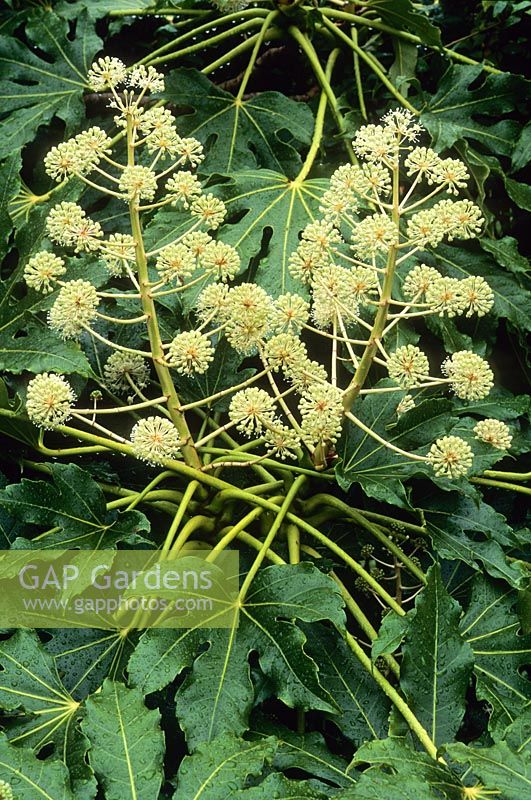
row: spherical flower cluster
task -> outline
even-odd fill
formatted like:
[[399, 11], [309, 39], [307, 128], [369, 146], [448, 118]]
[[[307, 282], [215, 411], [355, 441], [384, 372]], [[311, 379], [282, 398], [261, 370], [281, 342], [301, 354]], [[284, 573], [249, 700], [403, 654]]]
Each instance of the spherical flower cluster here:
[[53, 283], [62, 275], [66, 272], [63, 260], [59, 257], [48, 251], [41, 251], [30, 258], [24, 269], [24, 278], [27, 286], [39, 292], [48, 293], [54, 290]]
[[439, 277], [432, 282], [426, 292], [426, 302], [432, 306], [433, 310], [438, 312], [439, 316], [443, 316], [454, 317], [462, 313], [465, 309], [465, 300], [461, 291], [461, 282], [455, 278], [443, 277]]
[[89, 252], [99, 249], [101, 244], [99, 240], [104, 235], [100, 225], [87, 217], [85, 211], [75, 203], [65, 201], [58, 204], [49, 213], [46, 224], [47, 230], [51, 239], [60, 245], [74, 247], [75, 252], [85, 251]]
[[188, 137], [184, 138], [180, 137], [176, 147], [176, 152], [179, 157], [176, 162], [177, 165], [183, 165], [188, 164], [193, 167], [198, 166], [204, 159], [204, 152], [202, 144], [196, 139], [192, 137]]
[[162, 464], [164, 460], [173, 458], [177, 455], [181, 443], [176, 429], [171, 421], [165, 417], [150, 416], [136, 423], [131, 433], [131, 442], [135, 457], [152, 465]]
[[494, 301], [494, 294], [492, 290], [485, 279], [479, 276], [471, 276], [460, 281], [460, 289], [466, 311], [465, 317], [469, 317], [476, 313], [480, 317], [489, 312], [493, 305]]
[[470, 176], [464, 163], [459, 160], [451, 158], [439, 160], [429, 175], [432, 183], [445, 185], [449, 194], [459, 195], [458, 188], [466, 188]]
[[326, 329], [337, 321], [340, 316], [345, 323], [353, 322], [357, 318], [358, 309], [355, 299], [355, 282], [351, 271], [335, 264], [316, 270], [312, 282], [312, 316], [318, 328]]
[[10, 784], [4, 780], [0, 780], [0, 800], [14, 800], [14, 796], [12, 788]]
[[424, 147], [415, 147], [409, 153], [404, 162], [404, 165], [407, 171], [408, 176], [418, 175], [427, 177], [428, 183], [432, 183], [432, 176], [434, 171], [440, 163], [440, 157], [433, 149]]
[[224, 220], [226, 215], [226, 208], [223, 202], [211, 194], [201, 196], [194, 200], [191, 206], [191, 214], [199, 218], [208, 230], [216, 230]]
[[208, 368], [210, 363], [214, 357], [214, 349], [209, 338], [198, 331], [187, 331], [179, 333], [175, 336], [170, 344], [168, 351], [168, 361], [176, 370], [179, 374], [203, 374]]
[[421, 264], [412, 268], [405, 278], [403, 284], [402, 289], [404, 296], [411, 299], [415, 298], [422, 299], [425, 297], [426, 293], [433, 283], [443, 276], [434, 268]]
[[383, 116], [382, 121], [386, 128], [394, 133], [399, 139], [411, 142], [417, 141], [419, 135], [424, 130], [423, 126], [419, 124], [413, 112], [403, 108], [396, 108], [388, 112]]
[[276, 372], [281, 369], [289, 374], [307, 362], [307, 355], [306, 346], [295, 335], [288, 333], [281, 333], [271, 338], [266, 344], [264, 350], [264, 358], [268, 365], [272, 367]]
[[181, 204], [184, 209], [188, 209], [193, 199], [201, 195], [201, 188], [199, 180], [196, 175], [188, 171], [183, 170], [178, 172], [169, 178], [165, 187], [167, 193], [173, 198], [172, 205]]
[[254, 433], [261, 433], [264, 429], [272, 425], [274, 418], [274, 401], [266, 391], [255, 387], [238, 391], [231, 400], [229, 410], [229, 417], [240, 432], [249, 437]]
[[122, 274], [126, 265], [135, 260], [135, 253], [136, 253], [134, 237], [129, 234], [115, 233], [110, 235], [107, 241], [102, 243], [100, 255], [106, 266], [110, 274], [115, 277], [120, 277]]
[[411, 388], [415, 386], [429, 375], [429, 363], [425, 354], [416, 346], [410, 344], [399, 347], [390, 355], [387, 365], [389, 377], [397, 382], [404, 388]]
[[201, 264], [205, 270], [214, 272], [216, 279], [224, 281], [234, 278], [238, 273], [241, 262], [240, 256], [234, 247], [223, 242], [213, 241], [205, 247], [201, 257]]
[[83, 175], [89, 173], [100, 161], [103, 155], [111, 152], [111, 139], [99, 126], [94, 126], [82, 132], [73, 138], [61, 143], [49, 151], [44, 159], [45, 169], [48, 174], [58, 182], [71, 175]]
[[130, 87], [137, 87], [143, 90], [155, 93], [164, 91], [165, 84], [163, 75], [155, 70], [155, 68], [151, 66], [140, 65], [132, 69], [127, 76], [127, 81]]
[[139, 389], [143, 389], [148, 383], [150, 372], [148, 362], [139, 354], [129, 353], [122, 351], [116, 351], [109, 356], [104, 366], [104, 376], [106, 384], [111, 390], [119, 394], [129, 393], [133, 387], [131, 383]]
[[289, 270], [292, 276], [304, 284], [310, 284], [314, 271], [318, 268], [326, 266], [330, 263], [331, 259], [328, 251], [324, 251], [314, 243], [303, 240], [289, 258]]
[[119, 190], [130, 200], [136, 200], [141, 199], [152, 200], [157, 190], [157, 178], [155, 173], [147, 167], [141, 165], [125, 166], [120, 178], [119, 185]]
[[442, 200], [433, 207], [434, 215], [438, 217], [445, 228], [449, 241], [453, 241], [456, 238], [467, 240], [475, 237], [481, 233], [484, 221], [481, 214], [481, 210], [469, 200], [460, 200], [456, 201], [446, 200]]
[[356, 213], [358, 206], [358, 202], [356, 198], [352, 193], [346, 192], [338, 188], [331, 187], [322, 194], [321, 202], [319, 208], [325, 220], [332, 225], [339, 225], [344, 217], [348, 214], [349, 215]]
[[456, 479], [465, 476], [473, 463], [473, 453], [471, 448], [466, 441], [459, 437], [451, 435], [440, 438], [431, 446], [427, 458], [433, 469], [437, 477], [447, 477], [451, 479]]
[[94, 318], [99, 301], [95, 287], [87, 281], [80, 279], [68, 282], [60, 289], [57, 299], [49, 312], [48, 319], [51, 328], [56, 331], [65, 339], [77, 339], [84, 329]]
[[264, 438], [269, 454], [278, 456], [282, 460], [288, 458], [297, 459], [297, 451], [300, 446], [300, 440], [297, 434], [290, 428], [282, 424], [277, 423], [274, 427], [269, 428], [265, 431]]
[[456, 395], [462, 399], [471, 400], [477, 400], [484, 399], [489, 393], [493, 385], [493, 374], [487, 362], [475, 353], [468, 351], [458, 351], [445, 361], [442, 367], [444, 373], [448, 376], [450, 385]]
[[299, 411], [301, 415], [301, 426], [304, 437], [315, 445], [328, 441], [334, 443], [340, 435], [343, 417], [342, 391], [328, 383], [312, 385], [302, 397], [299, 406]]
[[326, 369], [318, 362], [307, 359], [304, 363], [300, 363], [291, 368], [289, 374], [289, 379], [293, 387], [302, 394], [306, 393], [313, 385], [328, 385]]
[[287, 293], [278, 297], [275, 301], [271, 321], [272, 328], [275, 333], [299, 333], [308, 320], [309, 316], [309, 304], [301, 297], [297, 294]]
[[357, 301], [362, 303], [368, 300], [370, 296], [376, 294], [379, 284], [377, 275], [371, 268], [357, 267], [351, 270], [351, 278], [354, 297]]
[[437, 212], [437, 206], [426, 209], [422, 209], [413, 215], [408, 222], [407, 227], [407, 238], [412, 245], [423, 247], [428, 244], [435, 248], [442, 241], [447, 231], [448, 226], [444, 222]]
[[477, 423], [474, 428], [475, 437], [479, 440], [489, 444], [498, 449], [502, 450], [506, 450], [510, 448], [512, 441], [512, 436], [509, 428], [507, 424], [499, 420], [493, 419], [484, 419]]
[[41, 373], [34, 378], [28, 383], [26, 398], [26, 408], [28, 416], [33, 423], [45, 429], [52, 429], [65, 422], [71, 413], [71, 409], [76, 397], [70, 385], [62, 376], [49, 373]]
[[201, 320], [216, 318], [226, 319], [228, 307], [228, 296], [229, 290], [226, 284], [213, 283], [206, 287], [201, 293], [196, 303], [195, 309], [198, 316]]
[[353, 142], [353, 146], [355, 154], [369, 162], [382, 162], [392, 163], [398, 158], [398, 149], [399, 145], [396, 134], [391, 128], [378, 125], [371, 124], [361, 127], [357, 132]]
[[326, 220], [317, 220], [308, 224], [303, 230], [301, 236], [303, 242], [307, 242], [315, 247], [320, 256], [322, 256], [329, 252], [335, 245], [341, 243], [341, 237], [338, 231], [330, 221]]
[[378, 213], [373, 215], [369, 215], [355, 225], [352, 234], [352, 248], [360, 258], [375, 256], [378, 252], [382, 252], [386, 253], [390, 247], [398, 244], [398, 230], [397, 226], [390, 217], [382, 213]]
[[169, 245], [160, 251], [156, 261], [156, 269], [160, 276], [165, 282], [174, 281], [182, 283], [194, 273], [196, 266], [196, 260], [191, 250], [181, 242]]
[[226, 337], [230, 344], [238, 351], [245, 354], [255, 351], [260, 345], [270, 331], [270, 321], [272, 309], [272, 302], [270, 297], [261, 287], [251, 283], [244, 283], [231, 289], [228, 293], [226, 315], [228, 321], [226, 331]]
[[359, 175], [359, 190], [361, 194], [367, 195], [372, 198], [375, 196], [385, 196], [391, 192], [391, 175], [388, 168], [380, 164], [373, 163], [371, 164], [364, 164], [361, 169]]
[[110, 87], [114, 87], [123, 82], [126, 76], [126, 66], [121, 60], [107, 56], [99, 59], [93, 63], [88, 72], [87, 78], [90, 88], [97, 92], [101, 92]]
[[188, 247], [197, 260], [199, 265], [201, 265], [201, 259], [207, 247], [207, 245], [213, 241], [212, 237], [208, 233], [201, 231], [192, 231], [192, 232], [185, 234], [182, 239], [182, 243]]

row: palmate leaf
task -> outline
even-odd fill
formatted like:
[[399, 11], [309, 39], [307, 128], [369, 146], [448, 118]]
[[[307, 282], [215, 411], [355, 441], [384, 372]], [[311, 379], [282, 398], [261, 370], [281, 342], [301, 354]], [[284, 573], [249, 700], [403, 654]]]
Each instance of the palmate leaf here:
[[193, 136], [208, 145], [205, 149], [206, 157], [200, 169], [206, 174], [216, 173], [227, 174], [246, 168], [263, 167], [280, 171], [295, 177], [301, 162], [297, 149], [309, 145], [313, 128], [313, 114], [306, 104], [292, 100], [278, 92], [267, 92], [256, 95], [247, 100], [238, 101], [233, 95], [219, 88], [204, 75], [196, 70], [182, 68], [170, 72], [166, 78], [166, 87], [163, 97], [171, 104], [188, 109], [178, 120], [178, 130], [181, 135]]
[[472, 500], [455, 493], [443, 495], [439, 493], [429, 498], [425, 498], [419, 503], [425, 515], [425, 522], [435, 548], [442, 558], [463, 561], [476, 570], [482, 569], [495, 578], [500, 578], [517, 588], [525, 584], [526, 573], [517, 562], [508, 562], [503, 548], [517, 547], [518, 542], [504, 517], [484, 502]]
[[309, 223], [319, 216], [318, 208], [320, 198], [327, 187], [328, 181], [321, 179], [308, 179], [301, 182], [292, 181], [283, 174], [266, 169], [242, 171], [232, 176], [230, 181], [215, 187], [215, 193], [224, 200], [228, 210], [229, 222], [221, 228], [220, 237], [223, 241], [233, 245], [239, 250], [244, 267], [261, 252], [265, 232], [269, 234], [266, 257], [261, 260], [258, 270], [252, 278], [274, 296], [289, 291], [301, 292], [301, 284], [293, 279], [289, 271], [289, 258], [298, 245], [300, 232]]
[[105, 791], [106, 800], [152, 800], [157, 797], [163, 780], [164, 737], [159, 725], [160, 717], [158, 710], [147, 710], [140, 690], [127, 688], [124, 684], [106, 680], [100, 690], [86, 700], [86, 716], [81, 726], [90, 742], [89, 761]]
[[[459, 780], [446, 766], [422, 752], [411, 749], [400, 738], [390, 738], [367, 743], [357, 750], [352, 765], [368, 764], [374, 767], [385, 767], [385, 772], [381, 769], [369, 769], [362, 775], [355, 788], [337, 796], [343, 800], [380, 800], [385, 797], [401, 800], [440, 800], [441, 796], [448, 800], [463, 800], [462, 788]], [[388, 768], [392, 769], [392, 774], [388, 774]]]
[[4, 110], [10, 109], [0, 124], [0, 158], [20, 149], [32, 139], [40, 126], [48, 123], [55, 115], [65, 122], [67, 136], [76, 130], [84, 115], [82, 95], [86, 85], [86, 75], [94, 55], [101, 46], [101, 39], [94, 33], [94, 25], [85, 9], [77, 15], [75, 37], [71, 40], [67, 21], [61, 19], [51, 11], [43, 9], [32, 14], [24, 27], [24, 32], [30, 43], [41, 51], [42, 56], [12, 36], [4, 36], [0, 40], [0, 104]]
[[10, 785], [17, 800], [74, 800], [74, 795], [69, 786], [68, 771], [64, 763], [59, 760], [48, 761], [38, 760], [30, 749], [10, 745], [4, 734], [0, 732], [0, 778]]
[[459, 621], [462, 611], [460, 604], [449, 595], [441, 579], [440, 567], [436, 564], [428, 572], [426, 586], [417, 599], [415, 604], [416, 612], [409, 625], [404, 644], [400, 680], [400, 684], [411, 708], [437, 746], [452, 740], [459, 728], [465, 711], [465, 697], [472, 671], [473, 661], [472, 649], [459, 633]]
[[433, 145], [437, 152], [449, 148], [460, 139], [471, 139], [485, 146], [489, 151], [501, 155], [510, 156], [512, 152], [520, 130], [519, 124], [513, 120], [507, 119], [487, 125], [477, 119], [487, 117], [497, 119], [513, 110], [521, 96], [525, 96], [526, 84], [522, 78], [508, 74], [495, 75], [490, 73], [483, 81], [479, 88], [470, 88], [482, 74], [482, 66], [453, 65], [448, 68], [439, 85], [436, 94], [430, 97], [421, 115], [421, 121], [433, 138]]
[[[114, 548], [117, 542], [127, 542], [132, 543], [142, 541], [141, 533], [149, 530], [149, 522], [142, 512], [133, 511], [123, 512], [107, 511], [103, 493], [91, 476], [75, 464], [57, 464], [48, 465], [53, 483], [23, 479], [19, 484], [13, 484], [0, 491], [0, 507], [6, 510], [12, 517], [29, 525], [36, 525], [49, 529], [57, 527], [58, 531], [38, 542], [38, 547], [55, 548], [60, 545], [61, 549], [74, 548], [93, 549]], [[33, 545], [26, 540], [22, 540], [24, 550]]]
[[335, 583], [311, 564], [304, 563], [294, 566], [271, 566], [258, 573], [240, 613], [239, 624], [229, 629], [192, 629], [188, 631], [172, 631], [150, 630], [142, 637], [129, 662], [129, 671], [132, 681], [146, 692], [158, 690], [169, 683], [186, 667], [193, 667], [176, 693], [175, 701], [177, 718], [191, 749], [226, 732], [241, 734], [246, 730], [254, 695], [250, 674], [249, 655], [257, 651], [261, 669], [268, 677], [277, 697], [288, 706], [306, 709], [315, 708], [334, 713], [337, 709], [333, 700], [319, 682], [316, 666], [305, 650], [306, 636], [293, 620], [311, 622], [327, 619], [342, 628], [344, 621], [341, 597]]
[[12, 223], [10, 217], [10, 202], [17, 193], [20, 184], [21, 152], [15, 152], [0, 165], [0, 258], [3, 258], [8, 249], [7, 243], [12, 230]]
[[242, 789], [230, 795], [233, 800], [271, 800], [271, 798], [278, 798], [278, 800], [326, 800], [331, 795], [317, 788], [309, 781], [291, 780], [278, 773], [274, 773], [267, 776], [264, 781], [257, 786]]
[[[386, 503], [403, 506], [408, 504], [402, 480], [417, 474], [432, 477], [433, 473], [424, 463], [411, 460], [388, 449], [351, 422], [346, 421], [336, 450], [341, 460], [336, 467], [336, 476], [341, 487], [346, 490], [354, 483], [359, 483], [366, 494]], [[369, 394], [354, 406], [353, 412], [367, 426], [391, 443], [408, 452], [422, 454], [435, 439], [445, 434], [456, 421], [450, 416], [451, 404], [448, 400], [426, 400], [407, 413], [397, 423], [396, 408], [405, 391]], [[385, 380], [378, 383], [379, 389], [395, 386], [391, 381]]]
[[474, 654], [474, 671], [476, 678], [476, 693], [479, 698], [486, 701], [491, 708], [489, 727], [492, 736], [499, 739], [505, 728], [513, 722], [529, 699], [529, 680], [520, 672], [531, 660], [531, 635], [520, 635], [521, 624], [515, 609], [518, 597], [516, 592], [479, 574], [474, 580], [469, 605], [461, 624], [461, 633], [472, 647]]
[[[4, 725], [11, 742], [19, 746], [30, 747], [38, 754], [45, 745], [53, 743], [54, 749], [52, 757], [61, 757], [68, 763], [72, 790], [78, 800], [92, 800], [96, 793], [96, 784], [93, 773], [86, 761], [88, 742], [80, 730], [78, 723], [82, 710], [66, 689], [59, 677], [53, 657], [47, 653], [34, 631], [19, 630], [9, 639], [0, 644], [0, 708], [9, 713], [4, 718]], [[53, 768], [53, 762], [46, 760], [46, 764]]]
[[334, 699], [340, 712], [329, 717], [347, 738], [357, 745], [367, 740], [382, 738], [387, 735], [390, 702], [349, 649], [337, 631], [326, 628], [322, 625], [315, 624], [306, 628], [308, 641], [305, 647], [318, 666], [320, 683]]

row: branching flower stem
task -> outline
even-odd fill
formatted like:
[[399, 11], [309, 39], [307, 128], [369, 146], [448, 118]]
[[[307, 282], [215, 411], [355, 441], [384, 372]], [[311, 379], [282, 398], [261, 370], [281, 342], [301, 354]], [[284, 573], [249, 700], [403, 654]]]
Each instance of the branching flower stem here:
[[[193, 443], [193, 439], [184, 416], [179, 409], [181, 404], [168, 368], [165, 363], [155, 304], [149, 289], [149, 277], [147, 261], [138, 209], [135, 200], [130, 200], [129, 205], [129, 210], [131, 229], [135, 242], [136, 259], [142, 306], [143, 310], [147, 317], [146, 323], [154, 366], [164, 395], [168, 397], [168, 408], [172, 420], [183, 442], [182, 449], [183, 457], [188, 464], [196, 468], [201, 468], [201, 463]], [[128, 163], [131, 167], [135, 162], [133, 119], [129, 118], [127, 125], [127, 141]]]

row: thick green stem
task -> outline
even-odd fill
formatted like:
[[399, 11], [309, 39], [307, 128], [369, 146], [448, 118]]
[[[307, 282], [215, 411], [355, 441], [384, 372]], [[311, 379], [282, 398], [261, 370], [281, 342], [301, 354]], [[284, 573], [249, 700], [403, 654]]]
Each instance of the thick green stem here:
[[351, 142], [345, 135], [345, 124], [343, 116], [340, 111], [338, 102], [330, 83], [320, 62], [316, 52], [309, 38], [295, 26], [290, 26], [288, 30], [290, 34], [300, 46], [307, 58], [322, 89], [325, 93], [340, 134], [343, 138], [345, 147], [352, 162], [356, 162], [356, 157], [353, 150]]
[[247, 593], [257, 572], [266, 556], [267, 551], [274, 540], [276, 535], [288, 513], [290, 506], [297, 495], [306, 478], [302, 476], [297, 477], [288, 491], [284, 500], [278, 510], [275, 518], [263, 543], [262, 547], [247, 574], [242, 584], [239, 595], [239, 601], [242, 605]]
[[351, 519], [368, 531], [398, 559], [414, 577], [418, 579], [422, 584], [426, 585], [426, 577], [421, 569], [415, 565], [396, 543], [391, 540], [379, 527], [373, 524], [360, 513], [339, 499], [331, 495], [325, 494], [318, 494], [311, 498], [309, 505], [319, 505], [323, 503], [328, 505], [340, 511], [346, 517]]
[[[301, 169], [294, 182], [299, 185], [302, 184], [310, 172], [320, 147], [323, 132], [325, 115], [328, 98], [328, 94], [323, 87], [316, 115], [313, 134], [311, 144]], [[339, 53], [339, 49], [335, 49], [330, 55], [326, 67], [325, 76], [328, 82], [330, 81], [333, 69]]]
[[199, 485], [198, 481], [190, 481], [183, 495], [177, 511], [166, 536], [166, 538], [162, 548], [160, 560], [164, 560], [172, 548], [175, 536], [187, 511], [194, 494]]
[[473, 477], [469, 479], [471, 483], [481, 485], [512, 491], [527, 495], [531, 495], [531, 489], [517, 484], [488, 479]]
[[[434, 49], [440, 49], [436, 46], [428, 45], [419, 37], [408, 32], [396, 29], [380, 21], [370, 17], [365, 17], [336, 9], [325, 8], [320, 11], [324, 16], [348, 21], [354, 24], [375, 29], [385, 32], [409, 42], [425, 47], [431, 47]], [[483, 70], [495, 74], [503, 74], [503, 71], [482, 62], [476, 60], [443, 46], [442, 49], [445, 55], [454, 60], [467, 64], [477, 66], [481, 66]]]
[[[343, 396], [343, 405], [346, 411], [350, 410], [364, 384], [378, 349], [379, 344], [388, 316], [396, 266], [397, 246], [390, 246], [388, 256], [384, 280], [379, 305], [367, 345], [354, 375]], [[393, 169], [393, 219], [398, 231], [399, 221], [399, 170], [396, 164]]]
[[333, 23], [325, 17], [323, 17], [324, 25], [353, 50], [370, 68], [375, 73], [378, 78], [401, 104], [413, 113], [417, 115], [420, 113], [409, 102], [396, 88], [372, 57], [371, 57], [340, 29]]
[[370, 659], [355, 639], [350, 633], [346, 632], [345, 637], [347, 644], [361, 664], [371, 676], [397, 709], [401, 713], [408, 725], [410, 729], [416, 736], [426, 751], [432, 758], [437, 759], [437, 748], [428, 733], [411, 710], [407, 703], [385, 677], [373, 664]]

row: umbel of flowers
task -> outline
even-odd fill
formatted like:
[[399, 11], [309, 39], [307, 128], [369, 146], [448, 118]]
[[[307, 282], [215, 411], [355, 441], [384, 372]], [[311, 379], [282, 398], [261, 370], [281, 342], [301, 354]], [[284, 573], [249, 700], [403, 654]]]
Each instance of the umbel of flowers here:
[[[63, 248], [60, 255], [45, 249], [32, 257], [24, 268], [27, 285], [38, 292], [58, 292], [48, 315], [49, 326], [66, 339], [96, 340], [112, 348], [100, 378], [112, 404], [101, 406], [97, 395], [91, 408], [77, 408], [73, 390], [64, 376], [44, 373], [30, 380], [27, 391], [27, 413], [35, 425], [53, 430], [71, 418], [112, 439], [126, 441], [98, 416], [133, 411], [139, 416], [128, 440], [136, 456], [154, 465], [181, 456], [193, 467], [204, 469], [201, 453], [219, 435], [231, 442], [234, 432], [252, 440], [257, 457], [298, 458], [306, 451], [321, 467], [348, 420], [386, 447], [431, 466], [437, 476], [460, 478], [473, 466], [473, 449], [463, 438], [451, 435], [436, 440], [424, 455], [404, 452], [365, 425], [355, 414], [357, 400], [368, 393], [397, 391], [399, 416], [413, 407], [418, 393], [446, 386], [464, 401], [485, 399], [494, 383], [489, 364], [472, 351], [453, 352], [433, 376], [427, 355], [411, 343], [392, 348], [397, 326], [409, 319], [434, 315], [450, 317], [486, 315], [493, 303], [493, 292], [482, 277], [452, 278], [423, 263], [422, 252], [444, 241], [475, 238], [482, 229], [481, 211], [468, 199], [457, 199], [469, 178], [465, 165], [417, 143], [422, 128], [408, 111], [390, 111], [378, 125], [365, 125], [352, 142], [360, 163], [338, 167], [320, 204], [322, 216], [307, 226], [290, 261], [291, 274], [301, 289], [274, 298], [258, 285], [242, 280], [240, 256], [233, 247], [214, 237], [227, 214], [223, 201], [203, 190], [194, 170], [203, 160], [203, 148], [196, 139], [180, 137], [172, 113], [159, 103], [149, 102], [148, 93], [163, 90], [164, 78], [151, 67], [128, 69], [116, 58], [102, 58], [91, 67], [88, 80], [94, 91], [110, 91], [113, 119], [126, 140], [125, 149], [99, 127], [92, 127], [49, 151], [44, 164], [49, 175], [57, 181], [76, 177], [104, 195], [121, 200], [129, 211], [129, 230], [107, 232], [77, 204], [64, 201], [51, 210], [46, 224], [50, 242]], [[207, 371], [222, 338], [243, 357], [253, 356], [261, 366], [249, 380], [185, 405], [178, 396], [179, 376], [199, 376]], [[172, 236], [171, 227], [162, 245], [146, 250], [141, 219], [166, 205], [189, 213], [189, 226]], [[158, 320], [160, 305], [193, 287], [196, 299], [191, 313], [169, 338], [163, 338]], [[89, 278], [69, 279], [68, 260], [70, 253], [91, 253], [106, 264], [109, 286], [97, 289]], [[228, 419], [207, 433], [204, 425], [194, 441], [189, 417], [199, 417], [224, 395], [229, 397]], [[475, 436], [501, 450], [511, 446], [509, 427], [493, 419], [477, 423]], [[100, 331], [125, 325], [145, 328], [149, 344], [143, 351], [117, 342]], [[384, 368], [394, 385], [366, 386], [372, 367]], [[128, 317], [111, 315], [113, 302], [123, 301], [139, 311]], [[307, 337], [320, 340], [318, 361], [308, 353]]]

